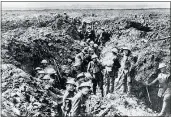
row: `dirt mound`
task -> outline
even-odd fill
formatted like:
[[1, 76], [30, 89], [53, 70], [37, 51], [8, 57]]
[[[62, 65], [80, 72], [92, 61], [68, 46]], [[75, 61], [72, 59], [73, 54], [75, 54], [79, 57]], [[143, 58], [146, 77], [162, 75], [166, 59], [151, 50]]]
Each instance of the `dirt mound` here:
[[[133, 89], [133, 94], [137, 97], [141, 99], [143, 98], [141, 97], [147, 97], [146, 89], [145, 88], [143, 84], [143, 83], [148, 81], [150, 82], [156, 78], [159, 72], [157, 69], [160, 62], [164, 62], [168, 65], [167, 67], [167, 71], [169, 74], [170, 70], [170, 40], [169, 31], [170, 25], [168, 24], [170, 20], [164, 15], [161, 15], [156, 18], [151, 20], [148, 22], [148, 26], [152, 29], [150, 32], [140, 30], [136, 25], [127, 27], [120, 30], [120, 33], [113, 33], [112, 39], [108, 42], [106, 44], [103, 50], [102, 51], [102, 61], [105, 60], [105, 55], [111, 53], [111, 49], [115, 47], [120, 49], [123, 47], [127, 47], [131, 48], [132, 54], [132, 58], [137, 57], [138, 57], [138, 61], [135, 63], [132, 61], [135, 67], [134, 72], [135, 73], [133, 77], [134, 82]], [[149, 88], [151, 98], [153, 106], [151, 107], [155, 110], [159, 111], [161, 107], [161, 104], [156, 102], [159, 102], [159, 99], [157, 97], [157, 92], [158, 88], [155, 88], [158, 86], [154, 86]], [[125, 22], [120, 25], [120, 27], [125, 27], [126, 19]], [[148, 103], [148, 98], [142, 100], [146, 101]], [[163, 19], [160, 18], [162, 17]]]
[[[15, 61], [14, 60], [18, 62], [14, 65], [16, 65], [24, 70], [29, 72], [30, 74], [36, 66], [37, 67], [42, 59], [47, 59], [52, 64], [53, 64], [53, 60], [51, 59], [55, 59], [60, 65], [65, 64], [67, 63], [67, 59], [69, 58], [73, 60], [76, 53], [76, 49], [80, 49], [80, 51], [82, 47], [70, 36], [66, 34], [63, 36], [60, 34], [63, 32], [57, 31], [59, 32], [53, 31], [50, 27], [44, 28], [37, 28], [31, 27], [24, 31], [21, 31], [22, 33], [17, 34], [15, 31], [20, 32], [20, 30], [20, 29], [12, 31], [7, 32], [2, 35], [3, 39], [3, 50], [6, 50], [2, 55], [3, 62], [13, 63]], [[74, 34], [73, 32], [72, 35]]]
[[[41, 112], [41, 116], [46, 116], [46, 114], [50, 113], [51, 116], [58, 115], [60, 114], [58, 113], [57, 112], [57, 104], [60, 103], [62, 95], [63, 95], [60, 90], [58, 93], [60, 94], [53, 96], [49, 91], [44, 89], [42, 84], [38, 84], [33, 77], [26, 73], [22, 70], [18, 68], [11, 64], [2, 64], [2, 114], [4, 117], [15, 116], [35, 116], [40, 114]], [[38, 107], [38, 110], [35, 106], [35, 103]]]

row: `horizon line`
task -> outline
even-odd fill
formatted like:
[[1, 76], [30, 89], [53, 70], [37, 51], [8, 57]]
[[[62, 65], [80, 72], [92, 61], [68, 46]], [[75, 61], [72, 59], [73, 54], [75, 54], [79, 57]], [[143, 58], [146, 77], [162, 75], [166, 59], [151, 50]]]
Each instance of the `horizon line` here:
[[64, 9], [60, 8], [56, 9], [51, 8], [51, 9], [50, 8], [40, 9], [36, 9], [32, 8], [34, 9], [17, 9], [19, 10], [15, 9], [0, 9], [3, 11], [22, 11], [35, 10], [39, 10], [39, 11], [43, 10], [143, 10], [156, 9], [171, 9], [169, 8], [129, 8], [131, 9], [127, 8], [127, 9], [122, 8], [118, 9], [120, 8], [113, 9], [109, 8], [110, 9], [106, 8], [100, 8], [102, 9], [98, 8], [97, 9], [91, 8], [87, 8], [79, 9], [81, 8], [76, 8], [72, 9], [74, 8], [68, 9]]

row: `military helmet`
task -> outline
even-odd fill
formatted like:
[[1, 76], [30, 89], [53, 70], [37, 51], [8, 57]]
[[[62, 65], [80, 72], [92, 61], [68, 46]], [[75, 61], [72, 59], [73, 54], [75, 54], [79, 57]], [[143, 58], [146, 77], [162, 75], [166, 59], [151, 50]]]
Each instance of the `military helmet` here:
[[90, 83], [88, 82], [83, 82], [83, 84], [82, 82], [78, 88], [86, 87], [91, 88]]
[[51, 79], [49, 75], [46, 75], [41, 79], [46, 80], [50, 80]]
[[84, 74], [86, 78], [91, 79], [92, 77], [92, 75], [91, 74], [87, 72], [87, 73]]
[[123, 47], [122, 50], [126, 50], [130, 51], [130, 48], [126, 47]]
[[92, 41], [90, 41], [90, 44], [94, 44], [94, 42]]
[[75, 83], [74, 78], [69, 79], [66, 83], [67, 84], [71, 84], [75, 86], [76, 86], [76, 81]]
[[118, 49], [117, 48], [113, 48], [112, 51], [113, 52], [117, 54], [118, 54]]
[[100, 28], [103, 30], [106, 28], [102, 27]]
[[94, 44], [95, 49], [97, 47], [99, 46], [96, 44]]
[[85, 75], [82, 71], [82, 73], [79, 73], [77, 76], [77, 78], [85, 77]]
[[158, 69], [159, 69], [163, 68], [167, 66], [165, 63], [160, 63]]
[[47, 60], [46, 61], [45, 59], [40, 62], [42, 63], [48, 63]]
[[47, 70], [46, 68], [46, 73], [51, 74], [55, 74], [57, 72], [52, 68], [48, 68]]
[[91, 59], [92, 57], [92, 59], [97, 58], [99, 57], [95, 54], [93, 55], [92, 55]]
[[41, 70], [43, 68], [37, 67], [36, 66], [35, 70]]
[[77, 62], [72, 66], [76, 67], [81, 65], [81, 63], [79, 62]]
[[46, 73], [42, 70], [37, 72], [40, 74], [44, 74]]

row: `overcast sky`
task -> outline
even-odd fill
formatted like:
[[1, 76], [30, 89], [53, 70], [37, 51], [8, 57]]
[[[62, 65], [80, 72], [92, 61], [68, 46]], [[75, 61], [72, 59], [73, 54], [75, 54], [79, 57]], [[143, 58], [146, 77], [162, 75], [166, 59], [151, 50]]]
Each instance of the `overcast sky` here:
[[133, 9], [150, 8], [170, 8], [170, 2], [2, 2], [2, 10], [23, 10], [46, 9], [81, 9], [79, 8], [86, 9]]

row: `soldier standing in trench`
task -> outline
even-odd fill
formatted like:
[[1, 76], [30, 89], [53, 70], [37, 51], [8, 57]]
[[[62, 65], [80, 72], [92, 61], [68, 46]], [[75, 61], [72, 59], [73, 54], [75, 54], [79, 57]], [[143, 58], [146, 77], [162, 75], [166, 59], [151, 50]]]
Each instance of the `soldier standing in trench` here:
[[74, 78], [72, 78], [68, 80], [66, 84], [68, 84], [66, 86], [66, 90], [63, 97], [63, 102], [62, 109], [65, 117], [68, 116], [71, 109], [71, 100], [74, 96], [75, 94], [75, 90], [76, 84], [74, 80]]
[[159, 63], [159, 67], [158, 70], [159, 68], [161, 72], [155, 80], [148, 84], [145, 85], [150, 86], [156, 83], [157, 82], [159, 82], [159, 87], [158, 96], [163, 98], [163, 102], [162, 109], [158, 116], [169, 116], [170, 112], [171, 113], [170, 109], [171, 95], [171, 79], [170, 75], [166, 73], [166, 67], [167, 67], [165, 63], [161, 63], [160, 65]]
[[78, 93], [73, 97], [72, 101], [72, 105], [71, 109], [70, 113], [71, 112], [70, 116], [85, 116], [87, 115], [86, 110], [87, 109], [86, 106], [86, 101], [87, 101], [90, 90], [91, 87], [89, 82], [82, 82], [84, 83], [80, 84]]
[[129, 48], [125, 47], [126, 48], [122, 48], [123, 52], [123, 54], [124, 54], [122, 59], [121, 62], [121, 66], [120, 71], [121, 69], [120, 73], [121, 73], [120, 75], [117, 84], [120, 80], [121, 78], [121, 85], [119, 87], [121, 86], [121, 89], [123, 93], [125, 93], [130, 94], [131, 92], [131, 84], [132, 80], [131, 82], [130, 72], [131, 64], [130, 60], [130, 56], [131, 52]]
[[99, 61], [97, 60], [98, 56], [94, 54], [93, 56], [92, 54], [92, 60], [93, 61], [89, 62], [87, 70], [87, 73], [88, 71], [91, 75], [92, 73], [93, 79], [92, 81], [93, 85], [93, 92], [95, 96], [96, 94], [96, 88], [98, 84], [99, 87], [101, 92], [102, 98], [103, 96], [103, 75], [101, 71], [102, 67]]
[[84, 69], [84, 65], [83, 62], [85, 58], [85, 56], [88, 52], [85, 47], [82, 51], [83, 52], [78, 53], [75, 57], [75, 65], [73, 66], [77, 67], [77, 70], [81, 71], [82, 73]]
[[118, 75], [118, 71], [121, 66], [117, 55], [118, 53], [118, 49], [117, 48], [113, 48], [112, 50], [113, 56], [114, 54], [113, 60], [113, 64], [111, 65], [106, 66], [105, 72], [106, 80], [107, 80], [106, 95], [109, 93], [113, 93], [114, 91], [114, 87], [115, 79], [116, 79]]

